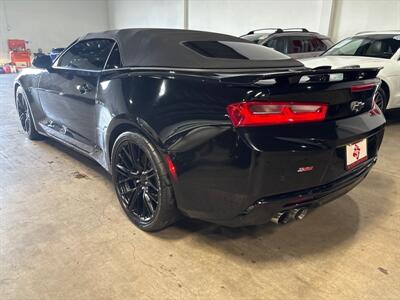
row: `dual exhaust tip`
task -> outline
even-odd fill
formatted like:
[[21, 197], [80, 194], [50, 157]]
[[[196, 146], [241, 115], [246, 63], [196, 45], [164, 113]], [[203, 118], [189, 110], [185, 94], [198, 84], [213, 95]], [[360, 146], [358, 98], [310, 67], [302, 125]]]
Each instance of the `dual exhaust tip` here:
[[271, 220], [273, 223], [278, 224], [287, 224], [289, 221], [294, 220], [300, 220], [304, 219], [308, 212], [308, 208], [296, 208], [298, 209], [294, 209], [286, 211], [279, 212], [274, 215]]

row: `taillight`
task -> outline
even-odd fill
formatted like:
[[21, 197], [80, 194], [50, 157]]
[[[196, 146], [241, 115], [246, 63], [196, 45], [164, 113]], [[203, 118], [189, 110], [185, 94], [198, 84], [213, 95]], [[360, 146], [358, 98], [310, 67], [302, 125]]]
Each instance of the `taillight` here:
[[370, 90], [375, 88], [376, 86], [376, 84], [374, 83], [370, 84], [365, 84], [359, 85], [355, 85], [351, 87], [351, 92], [361, 92]]
[[324, 103], [308, 103], [286, 102], [241, 102], [228, 105], [227, 107], [227, 111], [232, 123], [236, 127], [274, 125], [298, 123], [311, 122], [317, 122], [325, 119], [328, 105]]

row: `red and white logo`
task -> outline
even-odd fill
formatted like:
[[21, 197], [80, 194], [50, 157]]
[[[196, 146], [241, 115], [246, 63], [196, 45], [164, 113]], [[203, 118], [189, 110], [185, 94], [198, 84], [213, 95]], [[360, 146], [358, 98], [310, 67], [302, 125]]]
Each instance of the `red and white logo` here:
[[360, 154], [361, 150], [359, 146], [357, 145], [359, 144], [354, 144], [353, 155], [353, 157], [357, 160], [360, 158]]
[[300, 167], [298, 168], [297, 173], [309, 172], [313, 170], [314, 168], [314, 166], [307, 166], [303, 167]]
[[346, 163], [347, 169], [350, 169], [368, 159], [367, 152], [367, 141], [368, 140], [364, 139], [358, 142], [346, 145]]

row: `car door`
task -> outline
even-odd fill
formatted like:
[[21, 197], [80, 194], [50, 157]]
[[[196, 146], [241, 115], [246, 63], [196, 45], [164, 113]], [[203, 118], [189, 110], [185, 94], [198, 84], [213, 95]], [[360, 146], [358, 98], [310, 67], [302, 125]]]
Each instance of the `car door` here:
[[39, 94], [41, 103], [43, 110], [46, 115], [46, 119], [42, 125], [47, 133], [84, 151], [90, 153], [95, 150], [97, 143], [97, 134], [96, 99], [97, 87], [100, 74], [115, 42], [107, 39], [93, 39], [80, 41], [74, 44], [57, 59], [52, 69], [42, 75], [40, 79], [39, 88]]

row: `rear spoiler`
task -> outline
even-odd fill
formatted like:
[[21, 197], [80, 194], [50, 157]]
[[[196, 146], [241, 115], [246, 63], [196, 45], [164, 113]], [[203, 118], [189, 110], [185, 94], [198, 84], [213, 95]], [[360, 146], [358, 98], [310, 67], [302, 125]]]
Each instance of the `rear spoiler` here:
[[324, 67], [324, 68], [307, 69], [297, 70], [290, 70], [278, 72], [266, 73], [260, 73], [234, 74], [230, 75], [226, 74], [220, 74], [220, 81], [225, 83], [238, 84], [272, 85], [277, 83], [293, 85], [305, 83], [317, 83], [340, 82], [344, 82], [361, 80], [374, 79], [382, 68], [352, 68], [332, 69]]

